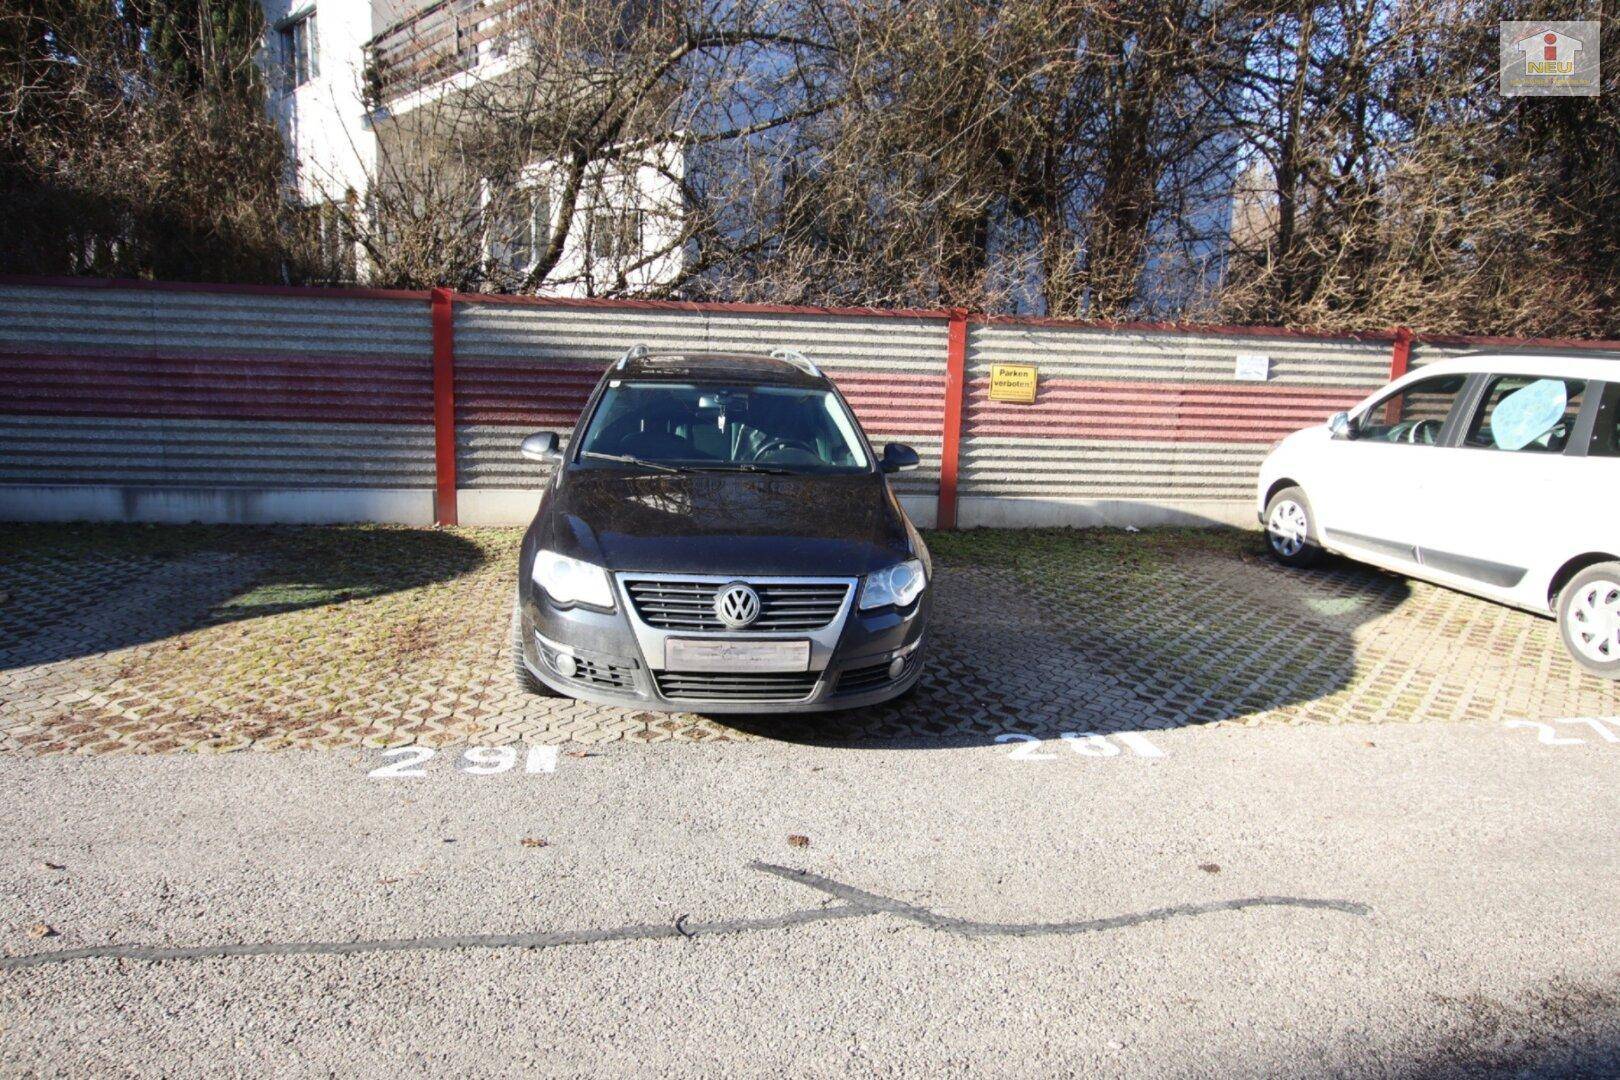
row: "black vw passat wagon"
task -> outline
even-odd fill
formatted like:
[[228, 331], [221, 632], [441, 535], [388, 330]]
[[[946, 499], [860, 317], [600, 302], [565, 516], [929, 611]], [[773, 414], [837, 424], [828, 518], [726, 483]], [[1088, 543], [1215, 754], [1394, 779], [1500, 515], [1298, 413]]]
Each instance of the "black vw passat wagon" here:
[[825, 376], [801, 354], [651, 354], [638, 345], [607, 371], [584, 408], [564, 453], [552, 432], [530, 435], [522, 444], [524, 456], [558, 465], [522, 545], [511, 636], [516, 675], [525, 690], [650, 709], [714, 712], [816, 711], [873, 704], [910, 690], [918, 678], [930, 602], [931, 561], [884, 474], [917, 467], [918, 455], [909, 447], [889, 443], [877, 457], [842, 396]]

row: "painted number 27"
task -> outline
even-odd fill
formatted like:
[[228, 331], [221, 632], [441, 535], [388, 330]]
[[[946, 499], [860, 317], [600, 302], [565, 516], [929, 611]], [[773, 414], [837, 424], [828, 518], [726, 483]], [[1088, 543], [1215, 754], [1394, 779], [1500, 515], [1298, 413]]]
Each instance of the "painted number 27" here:
[[1507, 729], [1523, 729], [1536, 730], [1539, 744], [1554, 746], [1584, 745], [1586, 740], [1559, 734], [1554, 725], [1585, 725], [1603, 741], [1609, 743], [1620, 743], [1620, 737], [1614, 729], [1620, 726], [1620, 718], [1573, 717], [1556, 719], [1551, 723], [1526, 720], [1508, 720], [1502, 725]]

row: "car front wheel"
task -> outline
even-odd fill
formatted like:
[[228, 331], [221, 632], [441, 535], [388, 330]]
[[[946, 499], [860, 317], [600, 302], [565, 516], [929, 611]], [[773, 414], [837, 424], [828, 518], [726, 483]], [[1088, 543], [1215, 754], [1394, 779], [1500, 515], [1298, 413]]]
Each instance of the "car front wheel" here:
[[1565, 646], [1578, 664], [1587, 671], [1605, 678], [1620, 679], [1620, 561], [1612, 561], [1591, 566], [1577, 574], [1559, 594], [1558, 621]]
[[1308, 567], [1318, 562], [1322, 554], [1310, 505], [1302, 489], [1295, 485], [1278, 491], [1268, 502], [1265, 515], [1265, 528], [1268, 545], [1275, 558], [1286, 565], [1294, 567]]

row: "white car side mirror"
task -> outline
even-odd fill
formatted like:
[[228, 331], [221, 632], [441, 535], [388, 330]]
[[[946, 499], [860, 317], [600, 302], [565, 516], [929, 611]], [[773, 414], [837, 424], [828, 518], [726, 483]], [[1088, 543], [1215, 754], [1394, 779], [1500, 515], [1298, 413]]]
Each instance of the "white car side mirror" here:
[[1332, 435], [1337, 437], [1354, 438], [1354, 427], [1347, 412], [1339, 411], [1328, 418], [1327, 425]]

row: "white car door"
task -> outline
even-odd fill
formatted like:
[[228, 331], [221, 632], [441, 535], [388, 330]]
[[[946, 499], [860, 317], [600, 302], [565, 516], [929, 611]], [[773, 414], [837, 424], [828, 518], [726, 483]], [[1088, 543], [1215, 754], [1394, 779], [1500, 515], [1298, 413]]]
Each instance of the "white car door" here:
[[1583, 380], [1526, 374], [1489, 374], [1470, 416], [1461, 424], [1456, 447], [1443, 448], [1432, 477], [1428, 522], [1417, 544], [1424, 569], [1443, 581], [1497, 598], [1510, 599], [1526, 585], [1533, 585], [1574, 552], [1566, 549], [1575, 542], [1574, 527], [1597, 493], [1588, 487], [1583, 494], [1584, 461], [1568, 451], [1588, 386]]
[[1425, 495], [1450, 418], [1466, 384], [1467, 374], [1450, 374], [1417, 379], [1388, 394], [1352, 417], [1352, 429], [1333, 438], [1320, 452], [1318, 473], [1307, 492], [1326, 546], [1369, 561], [1406, 568], [1416, 565], [1415, 551], [1428, 505]]

